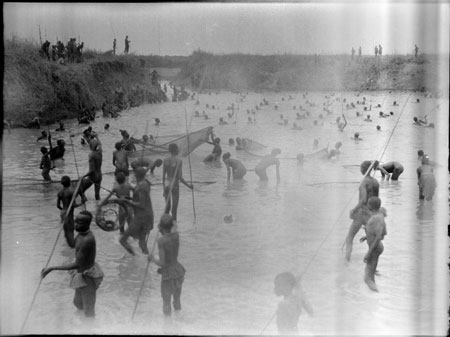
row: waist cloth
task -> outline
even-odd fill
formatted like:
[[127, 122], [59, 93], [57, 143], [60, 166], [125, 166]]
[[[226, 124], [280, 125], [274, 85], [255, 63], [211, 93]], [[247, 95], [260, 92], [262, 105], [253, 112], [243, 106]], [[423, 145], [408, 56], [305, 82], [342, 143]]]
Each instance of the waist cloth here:
[[186, 271], [184, 267], [178, 262], [175, 263], [175, 264], [167, 266], [160, 268], [160, 272], [162, 276], [162, 281], [173, 279], [178, 279], [182, 277], [184, 277]]
[[99, 265], [95, 262], [92, 267], [82, 272], [78, 272], [77, 270], [69, 270], [70, 278], [71, 276], [69, 287], [75, 289], [85, 287], [87, 284], [84, 277], [89, 277], [93, 279], [97, 290], [100, 285], [104, 276], [103, 272]]

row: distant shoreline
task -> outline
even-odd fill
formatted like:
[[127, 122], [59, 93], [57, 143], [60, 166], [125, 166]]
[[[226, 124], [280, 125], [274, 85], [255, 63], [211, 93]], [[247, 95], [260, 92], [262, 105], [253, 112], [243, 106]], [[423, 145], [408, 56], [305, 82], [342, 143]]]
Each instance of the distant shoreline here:
[[240, 54], [216, 55], [198, 50], [188, 57], [176, 56], [159, 56], [115, 55], [88, 50], [84, 52], [82, 62], [62, 65], [48, 59], [40, 53], [39, 46], [27, 41], [13, 39], [5, 41], [4, 100], [4, 118], [14, 127], [25, 127], [35, 117], [40, 117], [42, 126], [70, 118], [76, 118], [81, 109], [91, 109], [100, 110], [105, 101], [119, 111], [142, 104], [163, 102], [169, 100], [159, 85], [152, 84], [151, 73], [156, 69], [160, 79], [170, 80], [174, 85], [188, 88], [193, 91], [265, 92], [326, 91], [418, 91], [440, 96], [439, 78], [443, 65], [449, 59], [439, 55], [410, 55], [356, 56], [352, 59], [350, 55], [260, 55]]

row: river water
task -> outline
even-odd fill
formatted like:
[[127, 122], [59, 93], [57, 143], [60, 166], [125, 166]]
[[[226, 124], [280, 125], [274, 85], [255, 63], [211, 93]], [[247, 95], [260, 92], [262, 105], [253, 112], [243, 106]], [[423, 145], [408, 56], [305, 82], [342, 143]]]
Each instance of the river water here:
[[[447, 270], [448, 242], [446, 231], [449, 216], [447, 159], [448, 139], [448, 98], [430, 98], [418, 93], [398, 92], [366, 92], [357, 97], [355, 92], [336, 93], [336, 97], [346, 98], [348, 103], [366, 98], [374, 122], [366, 122], [354, 112], [363, 112], [361, 106], [348, 110], [336, 101], [330, 108], [332, 115], [322, 111], [326, 93], [314, 92], [303, 98], [301, 93], [249, 93], [241, 102], [236, 93], [199, 94], [200, 105], [190, 101], [141, 106], [125, 112], [116, 120], [100, 117], [91, 125], [103, 143], [103, 172], [111, 172], [113, 144], [121, 139], [119, 129], [125, 129], [138, 139], [145, 133], [161, 136], [186, 132], [185, 111], [191, 132], [212, 125], [216, 135], [222, 139], [222, 148], [253, 170], [259, 158], [227, 145], [230, 137], [248, 137], [267, 146], [267, 152], [276, 147], [281, 149], [281, 181], [277, 186], [274, 167], [268, 169], [269, 183], [260, 183], [252, 170], [248, 172], [243, 183], [226, 185], [226, 165], [207, 165], [201, 161], [213, 148], [204, 143], [191, 154], [192, 178], [198, 181], [215, 181], [214, 185], [199, 184], [194, 192], [196, 217], [195, 222], [191, 191], [182, 186], [179, 206], [180, 260], [187, 270], [182, 295], [182, 314], [168, 321], [163, 318], [159, 275], [154, 264], [150, 265], [133, 322], [131, 318], [146, 271], [146, 257], [141, 254], [136, 242], [131, 243], [139, 254], [132, 258], [118, 243], [118, 233], [101, 231], [94, 223], [91, 227], [97, 241], [97, 259], [106, 276], [98, 291], [95, 322], [87, 326], [72, 304], [73, 290], [68, 287], [69, 277], [65, 271], [53, 271], [39, 284], [40, 272], [51, 256], [50, 266], [73, 261], [74, 254], [61, 235], [52, 256], [51, 252], [60, 228], [59, 212], [56, 207], [56, 196], [60, 184], [41, 184], [39, 146], [48, 145], [46, 141], [36, 142], [41, 130], [17, 129], [3, 135], [3, 172], [1, 252], [1, 334], [19, 334], [37, 290], [23, 333], [76, 334], [80, 333], [127, 334], [276, 334], [276, 324], [272, 318], [280, 299], [273, 294], [273, 278], [280, 272], [289, 271], [302, 276], [302, 286], [315, 311], [313, 318], [303, 312], [299, 321], [299, 332], [304, 335], [367, 335], [446, 334], [449, 283]], [[382, 181], [379, 171], [375, 176], [380, 182], [380, 198], [388, 213], [384, 252], [380, 258], [376, 280], [380, 293], [371, 292], [363, 281], [365, 243], [358, 243], [362, 230], [355, 238], [352, 260], [346, 265], [341, 247], [350, 224], [349, 211], [357, 202], [358, 183], [362, 178], [358, 166], [363, 160], [381, 159], [384, 163], [395, 159], [406, 167], [398, 182]], [[80, 143], [80, 134], [85, 127], [66, 120], [66, 132], [52, 132], [52, 137], [66, 139], [65, 159], [50, 174], [56, 179], [66, 174], [73, 178], [87, 171], [88, 148]], [[417, 153], [421, 148], [436, 162], [435, 173], [438, 186], [432, 202], [419, 203], [416, 170], [418, 166]], [[314, 138], [319, 139], [319, 148], [342, 141], [341, 156], [336, 160], [307, 162], [301, 167], [292, 159], [299, 152], [312, 154]], [[156, 220], [161, 216], [164, 203], [161, 185], [153, 185], [151, 194]], [[256, 112], [256, 124], [247, 124], [247, 110], [254, 108], [264, 97], [271, 103]], [[436, 128], [412, 126], [412, 117], [426, 115]], [[343, 133], [337, 130], [335, 120], [343, 108], [349, 123]], [[301, 122], [294, 119], [299, 105], [305, 106], [312, 115]], [[92, 187], [87, 193], [87, 209], [94, 212], [96, 203]], [[114, 175], [105, 173], [102, 184], [107, 190], [112, 187]], [[238, 106], [237, 117], [227, 118], [231, 102]], [[194, 110], [208, 113], [209, 120], [192, 116]], [[189, 163], [184, 158], [184, 178], [189, 179]], [[377, 117], [380, 110], [395, 113], [387, 118]], [[290, 121], [287, 126], [279, 125], [281, 113]], [[161, 182], [161, 169], [156, 169], [153, 181]], [[303, 131], [291, 130], [293, 121], [303, 126]], [[353, 132], [360, 132], [361, 142], [352, 141]], [[224, 216], [232, 214], [233, 223], [225, 223]], [[229, 125], [218, 125], [219, 117], [224, 117]], [[151, 231], [149, 247], [153, 244], [156, 232]], [[317, 107], [306, 107], [306, 99], [315, 103]], [[159, 127], [153, 125], [156, 116], [162, 121]], [[102, 126], [108, 122], [111, 126], [107, 132]]]

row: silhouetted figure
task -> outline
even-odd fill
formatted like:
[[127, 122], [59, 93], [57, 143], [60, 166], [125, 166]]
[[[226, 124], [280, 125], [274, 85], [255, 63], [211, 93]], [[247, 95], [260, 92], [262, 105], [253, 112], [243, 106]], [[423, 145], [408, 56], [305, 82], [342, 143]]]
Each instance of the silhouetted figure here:
[[382, 56], [382, 46], [380, 45], [379, 44], [378, 49], [379, 56]]
[[358, 50], [358, 55], [360, 58], [362, 54], [361, 45]]
[[415, 58], [417, 58], [419, 49], [417, 45], [415, 45]]
[[378, 54], [378, 48], [376, 45], [374, 49], [375, 56], [379, 55]]
[[112, 54], [115, 55], [116, 53], [116, 38], [114, 38], [113, 43], [113, 50]]
[[77, 46], [76, 49], [76, 57], [77, 63], [80, 63], [82, 59], [82, 51], [84, 46], [84, 42], [83, 42]]
[[49, 51], [50, 43], [47, 39], [42, 45], [42, 51], [47, 57], [49, 61], [50, 59]]
[[57, 47], [56, 45], [52, 45], [52, 60], [55, 61], [57, 60]]
[[129, 53], [129, 46], [130, 40], [128, 40], [128, 36], [126, 36], [125, 41], [125, 48], [124, 53], [127, 54]]

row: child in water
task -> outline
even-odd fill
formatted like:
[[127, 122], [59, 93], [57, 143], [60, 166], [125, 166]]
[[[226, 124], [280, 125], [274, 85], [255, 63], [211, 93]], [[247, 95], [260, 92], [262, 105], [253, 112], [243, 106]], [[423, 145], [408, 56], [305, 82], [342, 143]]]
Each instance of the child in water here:
[[274, 293], [278, 296], [283, 296], [283, 300], [279, 302], [276, 314], [276, 320], [278, 332], [280, 334], [298, 334], [298, 327], [297, 327], [302, 308], [311, 316], [313, 315], [313, 310], [303, 294], [299, 280], [295, 278], [293, 274], [289, 272], [284, 272], [276, 275], [274, 282]]

